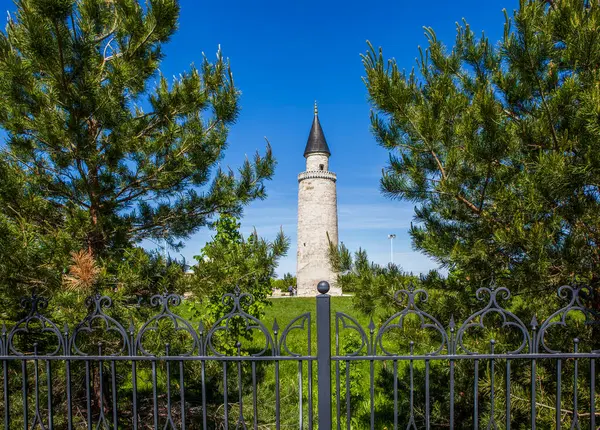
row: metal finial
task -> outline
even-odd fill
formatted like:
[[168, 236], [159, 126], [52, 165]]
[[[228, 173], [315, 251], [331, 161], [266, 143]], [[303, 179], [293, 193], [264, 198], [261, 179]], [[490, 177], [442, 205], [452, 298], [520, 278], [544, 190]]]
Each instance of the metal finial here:
[[317, 288], [318, 292], [322, 294], [326, 294], [329, 292], [330, 288], [330, 284], [326, 281], [320, 281], [317, 286]]
[[314, 106], [314, 113], [316, 117], [318, 114], [318, 109], [317, 102], [315, 99]]

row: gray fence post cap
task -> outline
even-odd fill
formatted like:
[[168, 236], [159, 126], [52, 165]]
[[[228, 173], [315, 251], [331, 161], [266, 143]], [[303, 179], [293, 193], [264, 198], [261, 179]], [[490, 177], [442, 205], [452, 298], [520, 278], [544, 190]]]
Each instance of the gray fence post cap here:
[[322, 281], [318, 283], [317, 288], [318, 292], [322, 294], [326, 294], [330, 289], [330, 284], [326, 281]]

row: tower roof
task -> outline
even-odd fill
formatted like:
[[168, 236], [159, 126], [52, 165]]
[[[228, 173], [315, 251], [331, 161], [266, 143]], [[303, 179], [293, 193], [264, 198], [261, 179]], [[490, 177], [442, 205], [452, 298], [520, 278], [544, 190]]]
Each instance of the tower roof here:
[[310, 154], [317, 153], [326, 153], [329, 157], [331, 154], [329, 148], [326, 141], [325, 136], [319, 121], [318, 115], [318, 111], [316, 102], [315, 101], [314, 113], [314, 117], [312, 125], [307, 142], [304, 153], [304, 157], [306, 157]]

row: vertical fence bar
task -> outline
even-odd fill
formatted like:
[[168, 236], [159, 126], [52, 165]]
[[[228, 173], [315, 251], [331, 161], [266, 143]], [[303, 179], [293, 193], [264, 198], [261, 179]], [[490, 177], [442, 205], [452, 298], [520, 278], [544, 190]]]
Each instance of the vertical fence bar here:
[[[495, 424], [495, 360], [493, 357], [490, 361], [490, 421], [488, 424], [489, 427], [491, 427], [492, 423]], [[495, 339], [490, 339], [491, 354], [493, 355], [495, 352]]]
[[455, 365], [454, 360], [450, 360], [450, 392], [449, 396], [450, 406], [449, 405], [450, 411], [450, 415], [449, 419], [450, 423], [450, 429], [453, 430], [454, 428], [454, 406], [455, 402], [454, 395], [454, 381]]
[[201, 360], [201, 376], [202, 398], [202, 403], [203, 425], [203, 430], [204, 430], [208, 429], [207, 420], [207, 411], [206, 407], [207, 399], [206, 395], [205, 366], [205, 360]]
[[[414, 422], [414, 361], [412, 358], [409, 362], [409, 367], [410, 389], [410, 394], [409, 398], [410, 408], [410, 419], [409, 423]], [[409, 344], [410, 348], [410, 356], [412, 357], [414, 354], [414, 342], [410, 340]]]
[[375, 387], [374, 372], [374, 360], [370, 360], [370, 377], [369, 381], [370, 385], [370, 429], [373, 430], [375, 429], [375, 399], [374, 401], [375, 396], [374, 385]]
[[157, 382], [157, 370], [156, 366], [157, 366], [156, 360], [153, 360], [151, 364], [152, 372], [152, 383], [153, 405], [153, 416], [154, 430], [158, 430], [158, 405]]
[[66, 360], [65, 367], [66, 376], [67, 404], [67, 429], [72, 430], [72, 424], [73, 426], [72, 419], [73, 416], [72, 411], [72, 398], [71, 377], [70, 360]]
[[475, 359], [474, 362], [474, 402], [473, 429], [478, 430], [478, 390], [479, 368], [479, 360]]
[[[310, 358], [307, 363], [308, 372], [307, 377], [308, 406], [308, 429], [311, 430], [313, 429], [313, 383], [312, 378], [313, 380], [313, 375], [312, 370], [313, 362]], [[309, 344], [309, 351], [308, 355], [311, 356], [310, 347], [310, 342]]]
[[[137, 374], [136, 361], [132, 359], [131, 364], [132, 368], [131, 372], [132, 384], [132, 416], [133, 430], [137, 430], [138, 423], [137, 410]], [[130, 356], [136, 356], [136, 350], [135, 327], [132, 321], [130, 322], [129, 330], [130, 346], [129, 344], [130, 352]]]
[[298, 363], [298, 372], [299, 394], [299, 428], [302, 429], [304, 428], [303, 421], [303, 412], [304, 408], [303, 401], [303, 364], [301, 360], [299, 360]]
[[280, 395], [280, 373], [279, 375], [280, 367], [279, 360], [275, 360], [275, 421], [276, 419], [275, 426], [276, 430], [280, 430], [280, 400], [281, 402]]
[[171, 385], [171, 363], [168, 358], [170, 355], [170, 344], [168, 341], [165, 345], [165, 350], [166, 383], [166, 403], [167, 401], [166, 408], [167, 408], [166, 415], [167, 425], [172, 418]]
[[[531, 420], [530, 424], [531, 426], [531, 430], [535, 430], [536, 428], [536, 367], [536, 359], [532, 359], [531, 362]], [[531, 322], [532, 331], [532, 335], [531, 337], [533, 345], [532, 345], [531, 349], [533, 353], [537, 352], [536, 348], [537, 338], [537, 332], [538, 324], [536, 316], [534, 315]]]
[[23, 402], [24, 424], [24, 430], [28, 430], [28, 412], [27, 391], [28, 386], [27, 379], [28, 378], [27, 373], [27, 362], [24, 358], [22, 361], [22, 380]]
[[536, 426], [536, 360], [532, 358], [531, 363], [531, 430], [535, 430]]
[[[579, 428], [579, 423], [578, 400], [578, 360], [576, 357], [574, 360], [573, 391], [573, 417], [572, 428]], [[574, 342], [574, 352], [576, 355], [579, 351], [578, 350], [579, 339], [575, 337]]]
[[[4, 391], [4, 426], [5, 430], [8, 430], [10, 426], [10, 395], [8, 391], [8, 361], [2, 359], [2, 368]], [[6, 325], [2, 323], [2, 355], [8, 355], [8, 340], [7, 336]]]
[[253, 404], [253, 419], [254, 429], [258, 429], [258, 421], [257, 398], [257, 390], [256, 367], [256, 362], [252, 360], [252, 384], [253, 390], [252, 388]]
[[[242, 387], [243, 383], [242, 378], [242, 361], [237, 361], [238, 385], [238, 415], [239, 413], [238, 420], [238, 426], [240, 423], [244, 423], [243, 410], [243, 392]], [[241, 357], [241, 344], [239, 341], [236, 343], [237, 351], [237, 355]]]
[[53, 402], [52, 398], [53, 394], [52, 385], [52, 374], [51, 361], [46, 359], [46, 365], [47, 387], [47, 394], [48, 416], [48, 426], [49, 430], [53, 430], [54, 426], [53, 417]]
[[430, 368], [430, 364], [429, 360], [425, 360], [425, 402], [426, 400], [425, 410], [426, 430], [430, 430], [430, 399], [429, 382]]
[[87, 424], [88, 430], [92, 430], [92, 417], [91, 394], [91, 388], [90, 367], [90, 363], [89, 359], [85, 359], [85, 384], [86, 394], [87, 420]]
[[185, 400], [184, 367], [184, 362], [182, 359], [179, 363], [180, 387], [180, 397], [181, 419], [181, 426], [182, 430], [185, 430], [186, 426], [185, 416], [186, 414]]
[[[275, 360], [275, 418], [276, 430], [280, 430], [280, 389], [279, 360]], [[279, 334], [279, 326], [276, 319], [274, 319], [273, 328], [274, 354], [277, 358], [280, 354], [278, 336]]]
[[350, 361], [347, 360], [346, 363], [346, 426], [347, 430], [351, 429], [351, 395], [350, 372]]
[[556, 367], [556, 389], [555, 420], [556, 430], [560, 430], [561, 426], [561, 393], [562, 389], [561, 385], [562, 367], [562, 360], [557, 358]]
[[590, 359], [590, 373], [591, 371], [590, 380], [590, 429], [596, 429], [596, 425], [595, 414], [596, 413], [595, 406], [595, 398], [596, 394], [595, 385], [595, 359]]
[[340, 369], [340, 362], [339, 360], [335, 362], [335, 369], [336, 377], [335, 375], [336, 393], [336, 404], [337, 430], [341, 430], [341, 398], [340, 394], [341, 388], [341, 383], [340, 378], [341, 380]]
[[[5, 430], [9, 430], [10, 424], [10, 397], [9, 390], [8, 367], [8, 361], [3, 359], [3, 381], [4, 399], [4, 403], [5, 415], [4, 413]], [[7, 329], [5, 324], [3, 322], [2, 327], [2, 336], [3, 354], [8, 356], [9, 352], [7, 338]]]
[[510, 359], [506, 359], [506, 382], [505, 380], [506, 385], [505, 392], [506, 414], [506, 430], [510, 430], [511, 422], [511, 363]]
[[[280, 430], [280, 404], [281, 400], [280, 395], [280, 365], [279, 360], [275, 360], [275, 426], [276, 430]], [[274, 331], [275, 355], [279, 357], [279, 353], [278, 346], [279, 344], [277, 339], [278, 333], [278, 327]], [[275, 319], [275, 327], [277, 327]]]
[[[34, 369], [34, 402], [35, 410], [33, 416], [33, 422], [35, 423], [38, 416], [41, 416], [40, 405], [40, 389], [39, 382], [40, 384], [39, 367], [39, 363], [38, 359], [33, 359]], [[34, 356], [38, 356], [37, 347], [37, 343], [34, 343]], [[40, 419], [40, 426], [41, 424], [41, 417]]]
[[[98, 424], [102, 423], [106, 424], [104, 412], [105, 408], [104, 401], [104, 395], [105, 391], [104, 386], [104, 360], [98, 360], [98, 392], [94, 394], [96, 394], [96, 407], [99, 411]], [[98, 342], [98, 355], [102, 357], [102, 342]]]
[[4, 400], [4, 404], [5, 414], [4, 418], [5, 424], [5, 430], [9, 430], [10, 426], [10, 398], [9, 389], [8, 368], [8, 364], [7, 360], [3, 360], [3, 378]]
[[111, 370], [112, 392], [113, 426], [113, 430], [118, 430], [118, 395], [117, 391], [116, 370], [116, 365], [115, 360], [111, 360]]
[[394, 422], [393, 426], [394, 430], [398, 430], [398, 371], [398, 364], [397, 360], [393, 360], [393, 384], [394, 418]]
[[[227, 368], [227, 362], [223, 360], [223, 390], [224, 412], [224, 426], [226, 430], [229, 428], [228, 423], [228, 391]], [[277, 375], [276, 378], [277, 380]]]
[[[370, 400], [370, 429], [375, 430], [375, 394], [374, 387], [375, 389], [374, 368], [374, 361], [372, 358], [369, 362]], [[375, 344], [373, 338], [375, 331], [375, 325], [371, 316], [369, 327], [369, 345], [371, 345], [370, 350], [371, 350], [370, 354], [375, 355]]]
[[[313, 374], [312, 370], [313, 362], [310, 358], [307, 363], [308, 371], [307, 377], [308, 405], [308, 429], [311, 430], [313, 429], [313, 394], [312, 389], [313, 391]], [[309, 348], [308, 355], [311, 356], [310, 345], [310, 341], [309, 343]]]
[[329, 283], [323, 281], [318, 284], [317, 288], [320, 294], [316, 298], [317, 330], [317, 359], [318, 373], [317, 377], [318, 391], [318, 422], [319, 430], [328, 430], [332, 428], [331, 382], [331, 337], [330, 304], [330, 296], [327, 294], [330, 288]]
[[[455, 429], [454, 428], [454, 401], [455, 403], [454, 394], [454, 367], [455, 365], [454, 360], [450, 360], [449, 367], [450, 365], [449, 374], [450, 378], [449, 389], [450, 389], [449, 400], [450, 405], [449, 406], [449, 426], [451, 430]], [[451, 316], [449, 325], [450, 337], [448, 341], [448, 352], [451, 354], [456, 354], [455, 324], [454, 317], [452, 314]]]
[[133, 429], [137, 430], [138, 423], [137, 410], [137, 370], [136, 361], [132, 359], [132, 407]]

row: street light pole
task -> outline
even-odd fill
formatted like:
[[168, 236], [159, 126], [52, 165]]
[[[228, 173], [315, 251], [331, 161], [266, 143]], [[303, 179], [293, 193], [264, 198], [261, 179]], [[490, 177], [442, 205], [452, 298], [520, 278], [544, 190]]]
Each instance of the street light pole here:
[[396, 237], [396, 234], [389, 234], [388, 237], [389, 240], [390, 238], [390, 261], [392, 265], [394, 263], [393, 254], [393, 241]]

